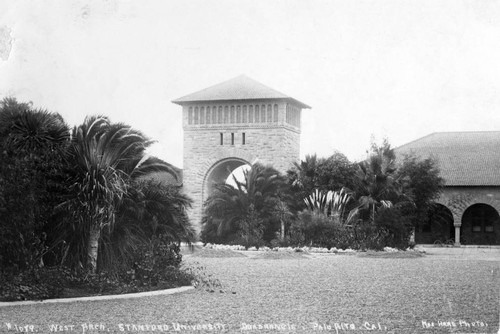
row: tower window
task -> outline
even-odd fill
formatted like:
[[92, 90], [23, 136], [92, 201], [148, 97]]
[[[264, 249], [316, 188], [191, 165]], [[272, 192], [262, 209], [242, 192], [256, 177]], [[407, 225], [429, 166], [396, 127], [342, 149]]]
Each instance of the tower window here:
[[246, 137], [245, 133], [242, 133], [242, 145], [245, 145], [246, 143]]
[[248, 113], [248, 119], [249, 123], [253, 123], [254, 122], [254, 118], [253, 105], [250, 105], [248, 111], [249, 115]]
[[241, 117], [242, 119], [241, 115], [242, 117], [241, 112], [241, 107], [238, 105], [236, 108], [236, 123], [241, 123]]
[[273, 120], [273, 114], [272, 105], [269, 104], [267, 107], [267, 122], [272, 122]]
[[189, 107], [188, 114], [188, 124], [192, 124], [193, 122], [193, 108], [191, 107]]
[[200, 124], [204, 124], [205, 122], [205, 111], [204, 107], [201, 107], [200, 110]]
[[233, 106], [231, 106], [230, 113], [230, 123], [235, 123], [235, 107]]
[[217, 113], [217, 107], [213, 106], [212, 109], [212, 123], [215, 124], [218, 122]]
[[207, 107], [206, 110], [206, 122], [204, 123], [209, 124], [211, 123], [211, 114], [210, 107]]
[[231, 133], [231, 145], [234, 145], [234, 133]]
[[220, 133], [220, 145], [223, 145], [223, 133]]

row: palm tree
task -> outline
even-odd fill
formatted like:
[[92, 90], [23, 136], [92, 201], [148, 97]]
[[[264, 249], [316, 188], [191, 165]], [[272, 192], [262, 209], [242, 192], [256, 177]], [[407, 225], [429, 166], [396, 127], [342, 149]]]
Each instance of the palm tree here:
[[16, 99], [12, 98], [6, 98], [0, 102], [0, 137], [4, 145], [17, 153], [34, 154], [44, 154], [46, 150], [51, 150], [55, 149], [59, 146], [67, 144], [70, 137], [69, 130], [63, 119], [59, 114], [49, 112], [45, 110], [36, 110], [32, 109], [30, 104], [26, 103], [18, 103]]
[[264, 166], [260, 164], [254, 164], [250, 169], [244, 172], [244, 181], [241, 182], [235, 179], [236, 188], [230, 185], [224, 184], [216, 185], [214, 193], [208, 198], [205, 204], [205, 217], [215, 223], [218, 227], [218, 233], [221, 234], [231, 229], [240, 231], [241, 236], [246, 244], [244, 245], [248, 247], [253, 239], [261, 239], [264, 228], [264, 221], [272, 218], [276, 203], [279, 199], [279, 190], [284, 184], [284, 179], [274, 168]]
[[[42, 230], [48, 229], [52, 218], [53, 208], [60, 200], [60, 195], [57, 190], [61, 189], [63, 162], [62, 158], [69, 142], [70, 132], [62, 117], [58, 114], [38, 109], [33, 109], [30, 103], [20, 103], [14, 98], [5, 98], [0, 103], [0, 185], [0, 198], [9, 198], [0, 209], [0, 222], [6, 225], [0, 227], [6, 234], [13, 233], [8, 238], [15, 247], [7, 247], [19, 254], [23, 253], [32, 257], [39, 265], [43, 265], [42, 257], [43, 251], [32, 249], [33, 245], [38, 244], [42, 245]], [[10, 255], [4, 258], [16, 258]], [[20, 261], [26, 263], [32, 261]]]
[[358, 205], [352, 213], [356, 213], [360, 211], [369, 212], [370, 220], [374, 222], [376, 210], [380, 207], [389, 207], [401, 199], [403, 195], [400, 190], [400, 186], [396, 174], [395, 154], [386, 140], [382, 146], [378, 147], [372, 144], [372, 151], [368, 159], [359, 164], [355, 180], [355, 190], [358, 200]]
[[289, 208], [287, 203], [281, 198], [279, 196], [275, 203], [275, 208], [274, 206], [273, 214], [277, 217], [279, 221], [281, 226], [280, 231], [280, 237], [282, 241], [285, 239], [285, 231], [286, 221], [292, 217], [293, 217], [293, 215]]
[[[145, 150], [152, 142], [141, 133], [124, 124], [112, 124], [107, 117], [99, 116], [86, 117], [83, 124], [73, 130], [73, 136], [69, 151], [70, 163], [73, 167], [73, 178], [71, 187], [72, 197], [62, 205], [72, 212], [71, 228], [81, 239], [73, 239], [73, 246], [76, 250], [75, 253], [81, 266], [85, 265], [92, 273], [96, 273], [99, 247], [102, 231], [107, 228], [107, 233], [112, 233], [115, 227], [118, 209], [130, 189], [131, 182], [136, 178], [152, 172], [162, 171], [171, 173], [175, 176], [172, 166], [158, 159], [149, 157], [145, 154]], [[86, 255], [87, 259], [82, 258]]]
[[321, 159], [318, 159], [316, 154], [312, 155], [306, 155], [305, 159], [299, 163], [295, 162], [293, 163], [294, 167], [291, 171], [288, 172], [289, 179], [291, 180], [291, 185], [297, 189], [310, 193], [311, 191], [319, 186], [317, 178], [318, 178], [318, 168], [322, 161]]
[[178, 243], [185, 242], [189, 244], [195, 239], [195, 231], [189, 222], [186, 210], [191, 204], [192, 200], [181, 192], [180, 186], [167, 184], [154, 180], [139, 180], [132, 183], [120, 204], [117, 210], [115, 227], [109, 234], [106, 228], [100, 238], [103, 240], [100, 255], [101, 263], [108, 267], [116, 267], [116, 262], [122, 263], [131, 258], [138, 245], [151, 242], [153, 236], [163, 236], [168, 240]]

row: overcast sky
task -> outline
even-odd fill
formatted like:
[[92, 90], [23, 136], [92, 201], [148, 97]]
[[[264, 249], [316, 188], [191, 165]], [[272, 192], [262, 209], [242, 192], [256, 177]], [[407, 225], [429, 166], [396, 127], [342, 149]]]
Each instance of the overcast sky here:
[[118, 122], [125, 122], [159, 141], [151, 152], [182, 168], [182, 140], [181, 107], [170, 102], [174, 99], [243, 74], [312, 106], [302, 116], [301, 156], [316, 153], [320, 156], [327, 156], [338, 150], [354, 160], [363, 158], [372, 134], [379, 141], [386, 136], [395, 147], [434, 132], [500, 130], [500, 1], [385, 0], [371, 1], [259, 0], [105, 1], [35, 1], [1, 0], [0, 5], [0, 97], [13, 96], [22, 101], [32, 101], [35, 106], [61, 113], [71, 126], [80, 124], [86, 115], [103, 114]]

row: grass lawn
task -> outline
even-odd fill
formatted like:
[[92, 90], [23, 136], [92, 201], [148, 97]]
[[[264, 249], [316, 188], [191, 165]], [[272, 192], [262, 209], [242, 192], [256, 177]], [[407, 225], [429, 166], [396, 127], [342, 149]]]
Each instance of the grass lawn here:
[[30, 325], [40, 333], [49, 333], [51, 325], [66, 325], [69, 332], [78, 333], [119, 332], [142, 333], [155, 333], [160, 331], [194, 333], [215, 332], [238, 333], [368, 333], [497, 333], [499, 322], [500, 250], [483, 251], [479, 250], [449, 249], [444, 253], [438, 249], [429, 249], [425, 256], [380, 255], [376, 254], [343, 255], [327, 254], [265, 255], [260, 252], [241, 252], [244, 256], [234, 256], [231, 251], [200, 253], [184, 256], [187, 265], [205, 267], [207, 272], [220, 280], [224, 292], [217, 291], [212, 293], [199, 289], [179, 294], [134, 299], [0, 307], [0, 333], [15, 331], [15, 327]]

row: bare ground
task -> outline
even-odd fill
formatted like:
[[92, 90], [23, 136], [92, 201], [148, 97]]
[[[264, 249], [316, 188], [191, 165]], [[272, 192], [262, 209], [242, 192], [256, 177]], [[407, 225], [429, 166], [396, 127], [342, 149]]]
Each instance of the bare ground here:
[[13, 325], [30, 325], [40, 333], [49, 333], [51, 324], [72, 325], [73, 333], [121, 332], [140, 333], [157, 333], [160, 328], [169, 332], [203, 333], [208, 332], [243, 333], [364, 333], [368, 332], [387, 333], [497, 333], [499, 323], [500, 249], [429, 248], [423, 257], [383, 257], [360, 255], [311, 254], [293, 255], [264, 255], [260, 252], [237, 252], [244, 256], [234, 257], [227, 252], [225, 256], [201, 257], [189, 254], [184, 257], [187, 265], [205, 267], [207, 272], [220, 280], [223, 290], [212, 293], [199, 289], [175, 295], [148, 297], [136, 299], [0, 307], [0, 332], [12, 332]]

